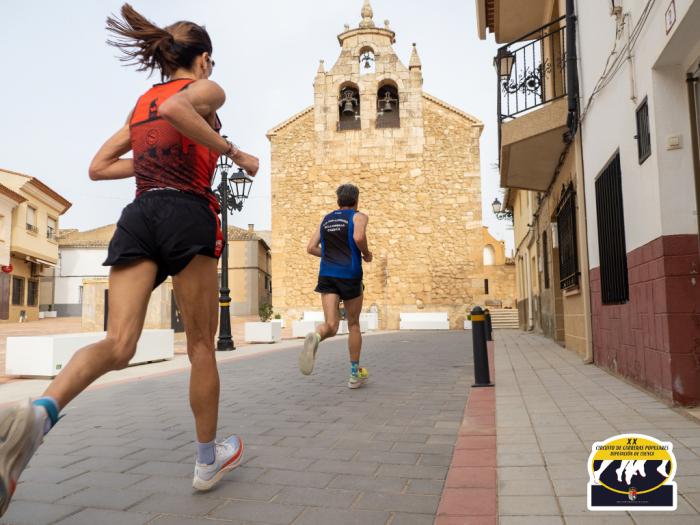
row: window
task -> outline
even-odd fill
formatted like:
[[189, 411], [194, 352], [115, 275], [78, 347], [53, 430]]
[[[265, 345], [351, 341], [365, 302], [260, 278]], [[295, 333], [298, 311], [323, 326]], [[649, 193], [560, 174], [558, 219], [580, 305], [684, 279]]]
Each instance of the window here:
[[568, 186], [563, 188], [562, 195], [558, 204], [556, 222], [557, 222], [560, 268], [560, 289], [569, 289], [578, 286], [579, 280], [576, 227], [576, 204], [575, 199], [576, 193], [571, 182]]
[[596, 201], [602, 299], [603, 304], [618, 304], [627, 302], [629, 298], [628, 275], [621, 179], [621, 170], [619, 153], [617, 153], [595, 182]]
[[360, 100], [359, 91], [355, 85], [347, 85], [341, 89], [339, 96], [339, 114], [338, 131], [351, 130], [356, 130], [361, 128], [360, 113]]
[[488, 279], [484, 279], [484, 292], [487, 296], [489, 293], [489, 281]]
[[24, 305], [24, 278], [18, 277], [12, 277], [12, 304], [16, 306], [20, 306]]
[[544, 231], [542, 235], [542, 250], [543, 270], [544, 288], [548, 290], [550, 286], [549, 265], [548, 243], [547, 241], [547, 231]]
[[27, 306], [38, 306], [39, 285], [39, 281], [31, 279], [28, 280], [27, 295]]
[[55, 240], [56, 237], [57, 223], [56, 219], [52, 217], [48, 217], [47, 222], [47, 234], [46, 232], [47, 239], [54, 240]]
[[649, 122], [649, 111], [647, 98], [645, 98], [641, 105], [637, 108], [636, 115], [637, 133], [636, 137], [638, 145], [638, 154], [639, 164], [642, 164], [645, 160], [651, 156], [651, 142]]
[[395, 85], [389, 84], [385, 84], [378, 89], [377, 96], [377, 113], [376, 128], [400, 128], [399, 97], [398, 90]]
[[39, 231], [36, 225], [36, 209], [30, 206], [27, 207], [26, 223], [26, 227], [27, 231], [30, 231], [36, 233]]

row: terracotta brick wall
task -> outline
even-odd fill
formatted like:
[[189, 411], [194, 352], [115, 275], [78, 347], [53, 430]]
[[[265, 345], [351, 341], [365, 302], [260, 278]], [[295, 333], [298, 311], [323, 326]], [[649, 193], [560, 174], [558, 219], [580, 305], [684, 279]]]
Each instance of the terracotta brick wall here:
[[698, 257], [698, 237], [694, 235], [673, 235], [661, 237], [629, 253], [627, 257], [630, 295], [629, 303], [621, 305], [603, 305], [601, 298], [600, 268], [591, 269], [592, 319], [594, 359], [597, 365], [623, 376], [664, 397], [685, 405], [700, 404], [700, 274], [700, 261]]

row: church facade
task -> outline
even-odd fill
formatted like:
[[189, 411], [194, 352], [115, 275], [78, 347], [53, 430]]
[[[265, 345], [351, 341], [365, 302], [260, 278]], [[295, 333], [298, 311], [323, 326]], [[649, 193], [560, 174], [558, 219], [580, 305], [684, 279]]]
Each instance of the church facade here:
[[348, 25], [338, 37], [341, 48], [339, 59], [327, 72], [322, 60], [314, 82], [314, 104], [270, 130], [272, 177], [272, 297], [274, 309], [291, 319], [299, 318], [304, 310], [320, 310], [320, 297], [314, 292], [320, 260], [306, 253], [307, 241], [326, 213], [336, 209], [335, 188], [350, 181], [360, 188], [359, 209], [369, 215], [368, 238], [375, 261], [364, 265], [365, 309], [378, 310], [382, 329], [397, 329], [401, 311], [447, 311], [453, 328], [461, 326], [467, 309], [485, 300], [479, 139], [484, 125], [475, 118], [423, 91], [423, 70], [415, 44], [407, 67], [394, 52], [395, 35], [386, 21], [383, 28], [375, 25], [371, 6], [365, 0], [360, 26], [352, 30]]

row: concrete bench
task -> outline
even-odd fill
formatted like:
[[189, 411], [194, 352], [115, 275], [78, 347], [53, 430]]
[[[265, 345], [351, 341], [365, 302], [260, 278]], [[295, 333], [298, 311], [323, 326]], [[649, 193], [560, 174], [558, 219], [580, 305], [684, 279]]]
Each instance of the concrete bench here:
[[[349, 333], [348, 324], [346, 320], [341, 320], [339, 324], [337, 335], [345, 335]], [[366, 320], [360, 319], [360, 329], [361, 333], [365, 333], [368, 329], [368, 324]]]
[[373, 331], [374, 330], [378, 330], [378, 313], [360, 313], [360, 322], [366, 322], [367, 326], [367, 330]]
[[411, 312], [409, 313], [400, 313], [400, 330], [449, 330], [449, 321], [447, 312]]
[[304, 311], [303, 314], [302, 320], [307, 321], [319, 321], [323, 322], [325, 321], [324, 314], [322, 311]]
[[323, 321], [303, 320], [298, 320], [292, 322], [292, 336], [295, 338], [303, 338], [310, 332], [315, 331], [316, 327], [324, 323]]
[[[80, 333], [14, 337], [7, 337], [7, 343], [5, 373], [12, 376], [28, 376], [55, 377], [81, 347], [103, 340], [106, 332], [87, 332]], [[136, 352], [129, 364], [133, 365], [156, 361], [172, 359], [174, 355], [174, 331], [170, 329], [144, 330], [137, 344]]]

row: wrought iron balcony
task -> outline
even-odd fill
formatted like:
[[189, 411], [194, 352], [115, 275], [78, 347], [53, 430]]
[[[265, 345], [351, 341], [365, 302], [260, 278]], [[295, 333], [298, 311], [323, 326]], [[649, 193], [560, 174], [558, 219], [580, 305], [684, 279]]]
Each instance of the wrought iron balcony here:
[[568, 128], [569, 114], [567, 91], [567, 58], [566, 17], [561, 17], [500, 48], [494, 61], [498, 76], [499, 161], [502, 187], [526, 189], [533, 191], [546, 191], [549, 187], [561, 157]]
[[499, 123], [512, 119], [537, 107], [562, 97], [566, 96], [566, 17], [562, 17], [500, 48], [494, 60], [494, 64], [497, 70], [499, 95], [498, 100], [498, 111]]

